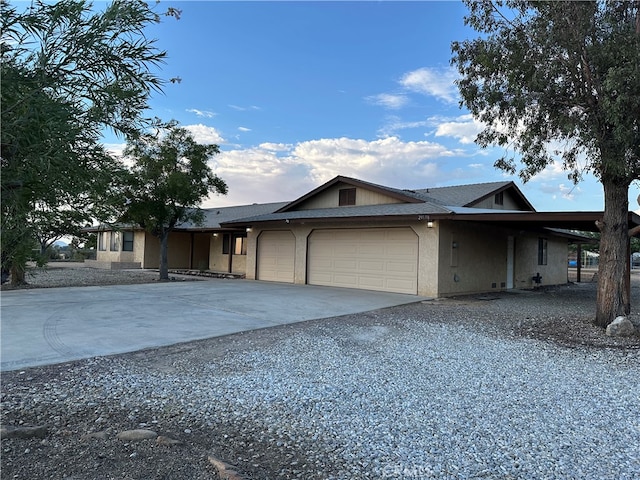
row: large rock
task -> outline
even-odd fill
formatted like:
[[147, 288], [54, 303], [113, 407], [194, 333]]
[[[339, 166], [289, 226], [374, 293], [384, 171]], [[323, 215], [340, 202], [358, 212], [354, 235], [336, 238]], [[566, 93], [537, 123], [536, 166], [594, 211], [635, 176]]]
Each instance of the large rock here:
[[619, 316], [611, 323], [607, 326], [606, 331], [606, 335], [611, 336], [619, 336], [621, 337], [632, 336], [636, 334], [636, 330], [634, 326], [628, 318], [623, 316]]
[[48, 432], [47, 426], [3, 426], [0, 430], [0, 438], [18, 438], [25, 439], [34, 437], [43, 438], [47, 436]]
[[154, 431], [143, 429], [135, 429], [121, 432], [117, 434], [117, 438], [121, 440], [130, 441], [140, 441], [150, 439], [156, 439], [159, 435]]

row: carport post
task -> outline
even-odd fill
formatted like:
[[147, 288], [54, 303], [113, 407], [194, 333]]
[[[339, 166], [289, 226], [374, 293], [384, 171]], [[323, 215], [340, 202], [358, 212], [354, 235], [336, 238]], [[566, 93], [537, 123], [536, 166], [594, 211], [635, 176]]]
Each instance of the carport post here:
[[627, 246], [626, 271], [625, 280], [626, 302], [624, 306], [625, 315], [629, 315], [631, 312], [631, 239], [629, 239]]
[[581, 245], [582, 247], [582, 243], [578, 242], [577, 245], [577, 283], [581, 283], [581, 266], [582, 250]]

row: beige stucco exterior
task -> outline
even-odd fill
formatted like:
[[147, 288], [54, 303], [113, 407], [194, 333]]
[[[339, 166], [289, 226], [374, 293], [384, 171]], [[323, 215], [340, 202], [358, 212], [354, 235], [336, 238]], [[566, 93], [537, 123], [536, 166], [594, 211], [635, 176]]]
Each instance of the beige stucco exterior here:
[[356, 192], [356, 206], [373, 205], [401, 203], [401, 200], [384, 195], [378, 192], [342, 183], [339, 183], [328, 188], [320, 194], [310, 198], [296, 206], [296, 210], [305, 210], [327, 208], [333, 208], [339, 206], [339, 190], [346, 188], [355, 188]]
[[[98, 248], [95, 262], [88, 261], [88, 265], [100, 268], [116, 269], [131, 268], [158, 268], [160, 261], [160, 243], [159, 239], [142, 230], [134, 230], [134, 236], [133, 251], [123, 251], [121, 232], [111, 231], [98, 232], [104, 236], [103, 244], [105, 249]], [[192, 268], [205, 270], [209, 268], [210, 234], [197, 232], [171, 232], [168, 238], [168, 256], [169, 268], [175, 269]], [[111, 235], [119, 236], [120, 240], [116, 242], [111, 242]]]
[[[341, 180], [287, 205], [287, 212], [305, 211], [305, 215], [297, 218], [254, 222], [248, 228], [238, 225], [207, 232], [197, 231], [172, 232], [169, 237], [168, 251], [169, 269], [187, 268], [243, 274], [249, 279], [260, 279], [260, 268], [265, 272], [263, 280], [290, 281], [296, 284], [339, 284], [346, 286], [351, 279], [360, 288], [378, 288], [378, 284], [385, 285], [385, 289], [411, 290], [421, 296], [438, 297], [567, 283], [567, 240], [548, 231], [539, 233], [529, 232], [504, 224], [500, 227], [486, 221], [457, 220], [454, 216], [432, 218], [428, 215], [405, 215], [401, 218], [384, 214], [398, 203], [413, 202], [414, 198], [404, 198], [402, 192], [391, 190], [385, 195], [385, 189]], [[107, 249], [98, 252], [98, 261], [108, 265], [138, 265], [144, 268], [159, 268], [160, 243], [158, 239], [142, 231], [135, 231], [134, 252], [109, 251], [110, 242], [106, 240]], [[374, 218], [331, 216], [330, 212], [306, 216], [308, 209], [339, 209], [339, 191], [344, 188], [356, 188], [356, 206], [390, 205]], [[528, 210], [528, 203], [514, 188], [495, 190], [471, 204], [476, 209]], [[540, 237], [546, 240], [546, 261], [539, 262], [538, 255]], [[360, 268], [360, 272], [351, 271], [351, 264]], [[261, 243], [264, 247], [261, 261]], [[246, 254], [242, 247], [246, 241]], [[415, 256], [415, 266], [410, 262]]]
[[[502, 229], [477, 223], [445, 221], [435, 221], [430, 228], [424, 220], [409, 223], [379, 222], [364, 222], [356, 224], [358, 228], [410, 227], [418, 237], [419, 253], [416, 259], [418, 276], [418, 296], [440, 297], [472, 293], [498, 291], [510, 288], [531, 288], [538, 285], [531, 279], [539, 273], [542, 278], [540, 285], [562, 284], [567, 282], [567, 243], [565, 239], [547, 236], [548, 242], [547, 265], [538, 265], [537, 252], [539, 236]], [[290, 225], [285, 229], [253, 228], [248, 237], [248, 248], [246, 278], [256, 279], [258, 244], [257, 240], [263, 231], [290, 231], [295, 238], [294, 284], [306, 284], [308, 277], [308, 244], [311, 233], [318, 229], [347, 228], [343, 223], [325, 223], [300, 225]], [[512, 282], [508, 281], [508, 237], [513, 237], [514, 247], [512, 258]], [[352, 223], [348, 228], [355, 228]]]

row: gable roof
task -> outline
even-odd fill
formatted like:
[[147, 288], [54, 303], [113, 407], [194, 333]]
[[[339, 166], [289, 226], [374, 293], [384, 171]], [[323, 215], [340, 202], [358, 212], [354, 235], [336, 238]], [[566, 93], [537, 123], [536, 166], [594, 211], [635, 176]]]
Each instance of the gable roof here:
[[[475, 213], [484, 212], [497, 212], [495, 210], [472, 208], [472, 206], [500, 192], [511, 190], [513, 197], [522, 210], [500, 210], [500, 212], [529, 213], [535, 210], [512, 181], [484, 183], [417, 190], [401, 190], [376, 184], [345, 176], [338, 176], [299, 198], [270, 213], [262, 215], [254, 215], [229, 221], [225, 226], [237, 226], [250, 223], [283, 221], [287, 222], [312, 220], [316, 221], [368, 219], [386, 219], [406, 217], [428, 219], [432, 216], [452, 215], [460, 211], [468, 210]], [[309, 199], [332, 187], [337, 184], [345, 184], [370, 190], [400, 200], [400, 203], [334, 207], [299, 210], [295, 208]]]
[[310, 198], [327, 189], [339, 183], [350, 185], [367, 189], [409, 203], [421, 203], [424, 201], [418, 198], [409, 191], [392, 188], [372, 183], [349, 177], [341, 176], [336, 177], [299, 198], [281, 208], [276, 212], [283, 212], [292, 210]]
[[508, 190], [512, 191], [514, 199], [522, 210], [536, 211], [513, 181], [505, 181], [503, 182], [494, 182], [442, 187], [414, 190], [413, 192], [428, 201], [438, 203], [442, 205], [460, 207], [471, 207], [476, 204], [501, 192]]
[[205, 217], [202, 227], [189, 222], [184, 223], [177, 226], [176, 230], [181, 230], [186, 229], [194, 231], [201, 231], [215, 229], [221, 229], [223, 223], [230, 222], [245, 217], [252, 217], [269, 214], [281, 208], [290, 202], [275, 202], [277, 203], [256, 204], [204, 209]]

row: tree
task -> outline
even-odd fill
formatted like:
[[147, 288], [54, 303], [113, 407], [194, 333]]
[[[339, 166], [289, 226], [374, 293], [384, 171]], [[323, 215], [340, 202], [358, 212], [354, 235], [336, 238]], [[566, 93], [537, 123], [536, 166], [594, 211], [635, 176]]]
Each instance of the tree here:
[[[161, 89], [162, 81], [150, 71], [166, 57], [143, 32], [144, 28], [160, 19], [142, 0], [116, 0], [101, 12], [94, 11], [86, 0], [63, 0], [58, 2], [31, 2], [25, 11], [19, 13], [5, 1], [0, 2], [0, 19], [2, 27], [0, 89], [2, 106], [1, 153], [2, 179], [2, 263], [3, 281], [10, 269], [13, 284], [24, 281], [24, 270], [35, 243], [45, 246], [66, 230], [71, 236], [85, 223], [104, 219], [115, 212], [120, 196], [116, 181], [123, 172], [123, 165], [105, 151], [100, 141], [104, 129], [108, 128], [127, 137], [134, 135], [147, 123], [141, 115], [152, 91]], [[179, 12], [169, 11], [169, 15], [178, 16]]]
[[629, 242], [628, 221], [628, 193], [631, 182], [640, 178], [640, 1], [568, 2], [475, 1], [464, 0], [470, 11], [464, 22], [482, 34], [480, 38], [452, 43], [453, 61], [461, 76], [458, 85], [464, 106], [486, 126], [475, 141], [482, 147], [496, 145], [505, 148], [505, 155], [496, 161], [495, 166], [512, 174], [518, 172], [517, 153], [522, 166], [518, 173], [525, 182], [555, 161], [560, 161], [572, 181], [578, 182], [585, 172], [592, 172], [603, 185], [605, 202], [603, 219], [598, 224], [601, 234], [597, 301], [595, 323], [603, 327], [627, 310], [630, 303], [625, 286], [625, 266]]
[[125, 149], [124, 155], [134, 161], [126, 192], [127, 204], [125, 211], [121, 218], [122, 222], [138, 225], [160, 240], [160, 280], [168, 280], [168, 236], [178, 226], [186, 222], [201, 224], [204, 218], [203, 213], [198, 207], [210, 193], [227, 194], [227, 184], [212, 172], [207, 162], [215, 154], [219, 153], [218, 145], [199, 145], [186, 129], [178, 127], [176, 122], [172, 121], [154, 133], [145, 133], [130, 142]]

